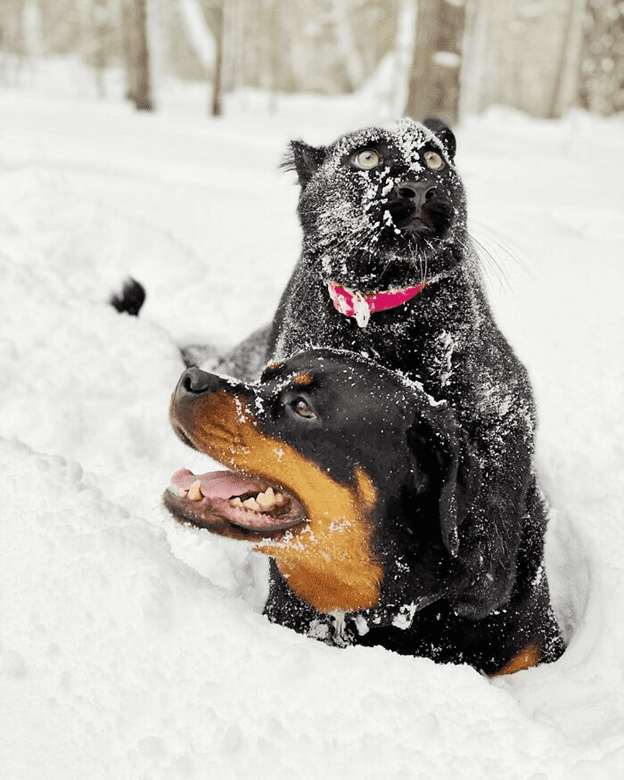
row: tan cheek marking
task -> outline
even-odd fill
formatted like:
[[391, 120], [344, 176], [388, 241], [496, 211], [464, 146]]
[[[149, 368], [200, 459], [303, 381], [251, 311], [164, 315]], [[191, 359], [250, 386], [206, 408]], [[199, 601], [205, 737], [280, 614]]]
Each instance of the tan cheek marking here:
[[522, 650], [513, 658], [498, 672], [489, 676], [493, 677], [510, 674], [526, 669], [531, 668], [538, 665], [540, 658], [540, 649], [538, 643], [533, 643]]
[[303, 600], [319, 611], [327, 613], [336, 610], [354, 611], [371, 608], [378, 604], [383, 570], [371, 548], [373, 526], [368, 516], [375, 504], [377, 495], [371, 480], [362, 469], [357, 468], [355, 490], [337, 483], [326, 473], [286, 443], [268, 437], [256, 426], [245, 402], [220, 391], [197, 399], [180, 416], [185, 429], [198, 447], [230, 468], [260, 475], [294, 493], [304, 505], [309, 522], [295, 529], [281, 541], [267, 540], [258, 544], [257, 549], [273, 557], [292, 590]]

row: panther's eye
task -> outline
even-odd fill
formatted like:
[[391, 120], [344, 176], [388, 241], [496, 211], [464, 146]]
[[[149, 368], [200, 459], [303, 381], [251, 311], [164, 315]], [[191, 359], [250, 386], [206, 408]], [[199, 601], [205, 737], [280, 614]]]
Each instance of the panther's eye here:
[[304, 398], [298, 397], [291, 402], [291, 407], [296, 414], [301, 417], [307, 419], [317, 419], [317, 416], [311, 407]]
[[429, 169], [436, 171], [440, 170], [445, 167], [445, 162], [443, 158], [438, 153], [431, 151], [426, 151], [423, 155], [426, 164]]
[[366, 149], [359, 152], [353, 156], [352, 161], [355, 166], [363, 170], [369, 170], [378, 166], [381, 162], [381, 156], [373, 149]]

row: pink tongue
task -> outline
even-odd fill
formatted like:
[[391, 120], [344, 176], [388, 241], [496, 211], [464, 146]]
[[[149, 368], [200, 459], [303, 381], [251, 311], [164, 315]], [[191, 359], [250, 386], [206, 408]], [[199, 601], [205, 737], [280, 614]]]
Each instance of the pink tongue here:
[[250, 478], [227, 471], [219, 471], [196, 475], [187, 469], [180, 469], [171, 477], [171, 482], [174, 486], [187, 490], [199, 479], [201, 486], [201, 491], [204, 496], [212, 499], [217, 498], [228, 499], [249, 492], [260, 492], [267, 488], [258, 478]]

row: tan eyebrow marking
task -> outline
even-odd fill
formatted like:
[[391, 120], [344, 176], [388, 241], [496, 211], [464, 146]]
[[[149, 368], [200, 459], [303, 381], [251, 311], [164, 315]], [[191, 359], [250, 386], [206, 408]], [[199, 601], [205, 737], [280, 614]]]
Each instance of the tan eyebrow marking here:
[[313, 383], [313, 377], [310, 373], [306, 371], [302, 371], [297, 374], [293, 379], [293, 385], [296, 387], [306, 387]]

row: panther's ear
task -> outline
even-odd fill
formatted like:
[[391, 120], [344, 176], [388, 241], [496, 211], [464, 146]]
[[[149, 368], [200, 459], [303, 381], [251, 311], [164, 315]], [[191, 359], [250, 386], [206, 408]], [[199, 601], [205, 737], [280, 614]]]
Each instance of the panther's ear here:
[[442, 143], [450, 160], [454, 160], [456, 149], [456, 138], [451, 130], [440, 118], [431, 117], [424, 120], [422, 124], [434, 133], [436, 136]]
[[307, 144], [302, 141], [295, 140], [290, 142], [289, 149], [282, 162], [281, 167], [285, 170], [295, 170], [298, 176], [299, 184], [303, 187], [308, 183], [325, 158], [327, 151], [325, 147], [314, 147]]
[[424, 469], [428, 478], [426, 490], [433, 495], [438, 511], [440, 530], [443, 544], [452, 557], [457, 556], [459, 549], [459, 529], [470, 509], [479, 487], [481, 474], [479, 462], [469, 449], [464, 435], [457, 423], [453, 411], [447, 407], [442, 406], [431, 409], [429, 414], [419, 417], [407, 433], [412, 456], [419, 466], [419, 472]]

